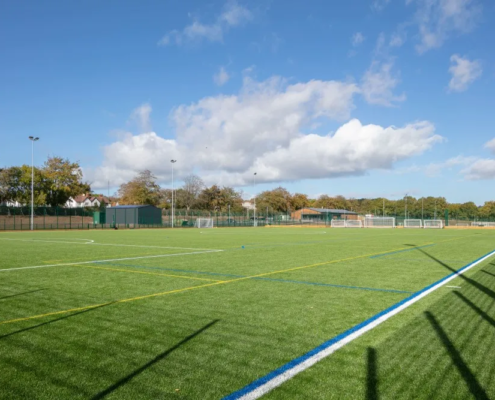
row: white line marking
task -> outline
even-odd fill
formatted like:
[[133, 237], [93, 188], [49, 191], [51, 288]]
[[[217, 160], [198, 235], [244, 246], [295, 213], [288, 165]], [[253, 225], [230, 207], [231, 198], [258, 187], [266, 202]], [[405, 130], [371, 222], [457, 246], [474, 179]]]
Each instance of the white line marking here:
[[[184, 247], [160, 246], [135, 245], [120, 244], [102, 243], [96, 243], [92, 240], [83, 243], [66, 241], [50, 240], [28, 239], [3, 238], [2, 238], [0, 240], [14, 241], [31, 242], [55, 243], [78, 244], [87, 244], [99, 246], [104, 246], [127, 247], [149, 248], [168, 249], [193, 250], [209, 250], [207, 251], [215, 250], [219, 249], [194, 248]], [[73, 239], [76, 240], [90, 240], [88, 239]]]
[[459, 289], [462, 287], [458, 286], [445, 286], [448, 288], [454, 288]]
[[393, 309], [366, 325], [358, 329], [335, 343], [324, 349], [300, 363], [280, 374], [241, 396], [236, 396], [236, 391], [224, 399], [231, 399], [254, 400], [259, 398], [301, 372], [305, 370], [361, 336], [420, 300], [426, 296], [480, 263], [495, 255], [495, 250], [487, 255], [476, 261], [424, 291], [397, 307]]
[[67, 263], [46, 265], [34, 266], [4, 269], [0, 269], [0, 272], [6, 272], [18, 270], [45, 268], [61, 266], [67, 266], [85, 264], [90, 264], [97, 263], [118, 261], [131, 260], [168, 257], [188, 255], [222, 252], [224, 250], [209, 250], [207, 251], [202, 251], [185, 253], [181, 253], [160, 255], [143, 256], [137, 257], [132, 257], [112, 259], [87, 261], [79, 262]]

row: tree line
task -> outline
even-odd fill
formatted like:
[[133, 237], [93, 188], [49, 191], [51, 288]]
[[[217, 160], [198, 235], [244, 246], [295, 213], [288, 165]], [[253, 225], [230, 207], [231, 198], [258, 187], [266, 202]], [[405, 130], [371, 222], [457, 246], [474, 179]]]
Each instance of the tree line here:
[[[482, 206], [477, 206], [474, 202], [458, 203], [450, 203], [443, 197], [430, 197], [416, 198], [411, 195], [398, 200], [379, 198], [347, 198], [343, 196], [331, 196], [324, 194], [314, 199], [303, 193], [292, 193], [282, 186], [261, 192], [256, 195], [256, 208], [259, 213], [288, 213], [306, 207], [349, 210], [362, 214], [368, 214], [390, 216], [407, 216], [411, 218], [428, 218], [442, 217], [447, 208], [450, 218], [461, 219], [495, 219], [495, 201], [488, 201]], [[34, 205], [63, 206], [69, 198], [90, 192], [90, 184], [83, 181], [83, 175], [79, 164], [60, 157], [49, 157], [42, 167], [34, 167]], [[189, 175], [183, 179], [182, 185], [173, 191], [174, 204], [177, 209], [190, 210], [203, 210], [217, 212], [244, 212], [243, 201], [243, 192], [227, 186], [212, 185], [208, 187], [198, 175]], [[163, 188], [158, 184], [157, 179], [148, 169], [138, 173], [135, 178], [121, 185], [115, 199], [120, 205], [133, 204], [148, 204], [168, 209], [172, 206], [172, 188]], [[31, 166], [23, 165], [0, 169], [0, 204], [8, 201], [17, 202], [23, 205], [31, 204]]]
[[[420, 218], [431, 219], [436, 217], [441, 218], [444, 214], [444, 210], [448, 210], [450, 218], [461, 219], [470, 219], [495, 218], [495, 201], [487, 201], [483, 206], [479, 207], [473, 202], [459, 203], [449, 203], [445, 197], [428, 197], [416, 198], [410, 195], [398, 200], [393, 200], [382, 198], [363, 198], [359, 199], [336, 196], [321, 195], [317, 198], [311, 198], [307, 195], [302, 193], [290, 193], [286, 188], [278, 187], [271, 190], [264, 191], [256, 195], [256, 209], [261, 213], [285, 213], [289, 214], [294, 211], [306, 207], [349, 210], [362, 214], [369, 214], [381, 216], [406, 216], [410, 218]], [[230, 187], [214, 185], [209, 188], [197, 175], [191, 175], [183, 179], [184, 184], [174, 191], [174, 204], [177, 209], [192, 210], [202, 210], [222, 212], [243, 212], [243, 193]], [[158, 184], [156, 178], [150, 171], [146, 170], [139, 173], [137, 177], [129, 182], [122, 185], [118, 192], [119, 204], [150, 204], [165, 208], [171, 208], [172, 200], [172, 190], [168, 188], [163, 189]]]
[[[63, 206], [71, 196], [73, 197], [90, 191], [90, 184], [83, 182], [83, 175], [79, 164], [60, 157], [49, 157], [42, 167], [34, 167], [34, 204], [37, 206], [45, 205], [58, 206]], [[4, 168], [0, 168], [0, 204], [6, 202], [17, 202], [23, 205], [31, 204], [31, 194], [32, 166], [26, 165]]]

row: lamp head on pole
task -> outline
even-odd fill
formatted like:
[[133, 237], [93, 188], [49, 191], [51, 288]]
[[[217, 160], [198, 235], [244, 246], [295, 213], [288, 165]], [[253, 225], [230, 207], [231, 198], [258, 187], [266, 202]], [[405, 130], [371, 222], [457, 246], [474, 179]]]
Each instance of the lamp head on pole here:
[[178, 160], [173, 160], [172, 158], [171, 163], [176, 163], [177, 161]]
[[37, 137], [29, 136], [29, 139], [34, 142], [34, 141], [38, 141], [39, 139], [39, 137]]

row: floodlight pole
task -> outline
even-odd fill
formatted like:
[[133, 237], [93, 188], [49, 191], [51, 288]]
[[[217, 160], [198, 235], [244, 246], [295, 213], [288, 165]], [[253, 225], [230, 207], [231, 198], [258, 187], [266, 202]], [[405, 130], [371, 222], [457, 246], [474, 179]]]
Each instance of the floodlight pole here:
[[31, 190], [31, 209], [30, 228], [32, 230], [34, 230], [34, 142], [39, 140], [39, 137], [28, 136], [32, 143], [32, 159]]
[[424, 197], [422, 197], [422, 220], [424, 220]]
[[256, 178], [257, 172], [255, 172], [253, 176], [253, 180], [254, 196], [254, 212], [253, 227], [255, 227], [257, 226], [256, 219]]
[[406, 193], [405, 198], [405, 219], [407, 219], [407, 201], [408, 193]]
[[175, 164], [177, 160], [173, 160], [173, 159], [171, 160], [172, 166], [172, 210], [171, 215], [172, 219], [171, 224], [171, 228], [174, 228], [174, 164]]

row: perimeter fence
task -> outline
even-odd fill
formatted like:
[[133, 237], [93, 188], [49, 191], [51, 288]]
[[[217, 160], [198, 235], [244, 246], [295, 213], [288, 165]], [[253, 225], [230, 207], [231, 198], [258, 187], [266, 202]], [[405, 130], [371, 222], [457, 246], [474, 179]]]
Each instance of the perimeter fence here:
[[[247, 210], [241, 213], [235, 212], [221, 212], [201, 210], [174, 210], [174, 219], [170, 209], [161, 209], [161, 219], [141, 217], [134, 219], [130, 219], [124, 223], [112, 223], [112, 218], [107, 217], [106, 209], [86, 208], [42, 207], [34, 207], [33, 230], [82, 229], [133, 229], [148, 228], [195, 227], [197, 218], [212, 218], [214, 227], [242, 227], [265, 226], [314, 226], [326, 227], [331, 225], [331, 218], [325, 217], [318, 219], [304, 220], [292, 219], [290, 213], [280, 213], [265, 211], [256, 212], [256, 217], [253, 210]], [[12, 207], [0, 206], [0, 230], [31, 230], [31, 207]], [[449, 219], [440, 218], [445, 226], [456, 227], [495, 227], [495, 218]], [[404, 223], [404, 216], [396, 216], [396, 226], [401, 227]]]

